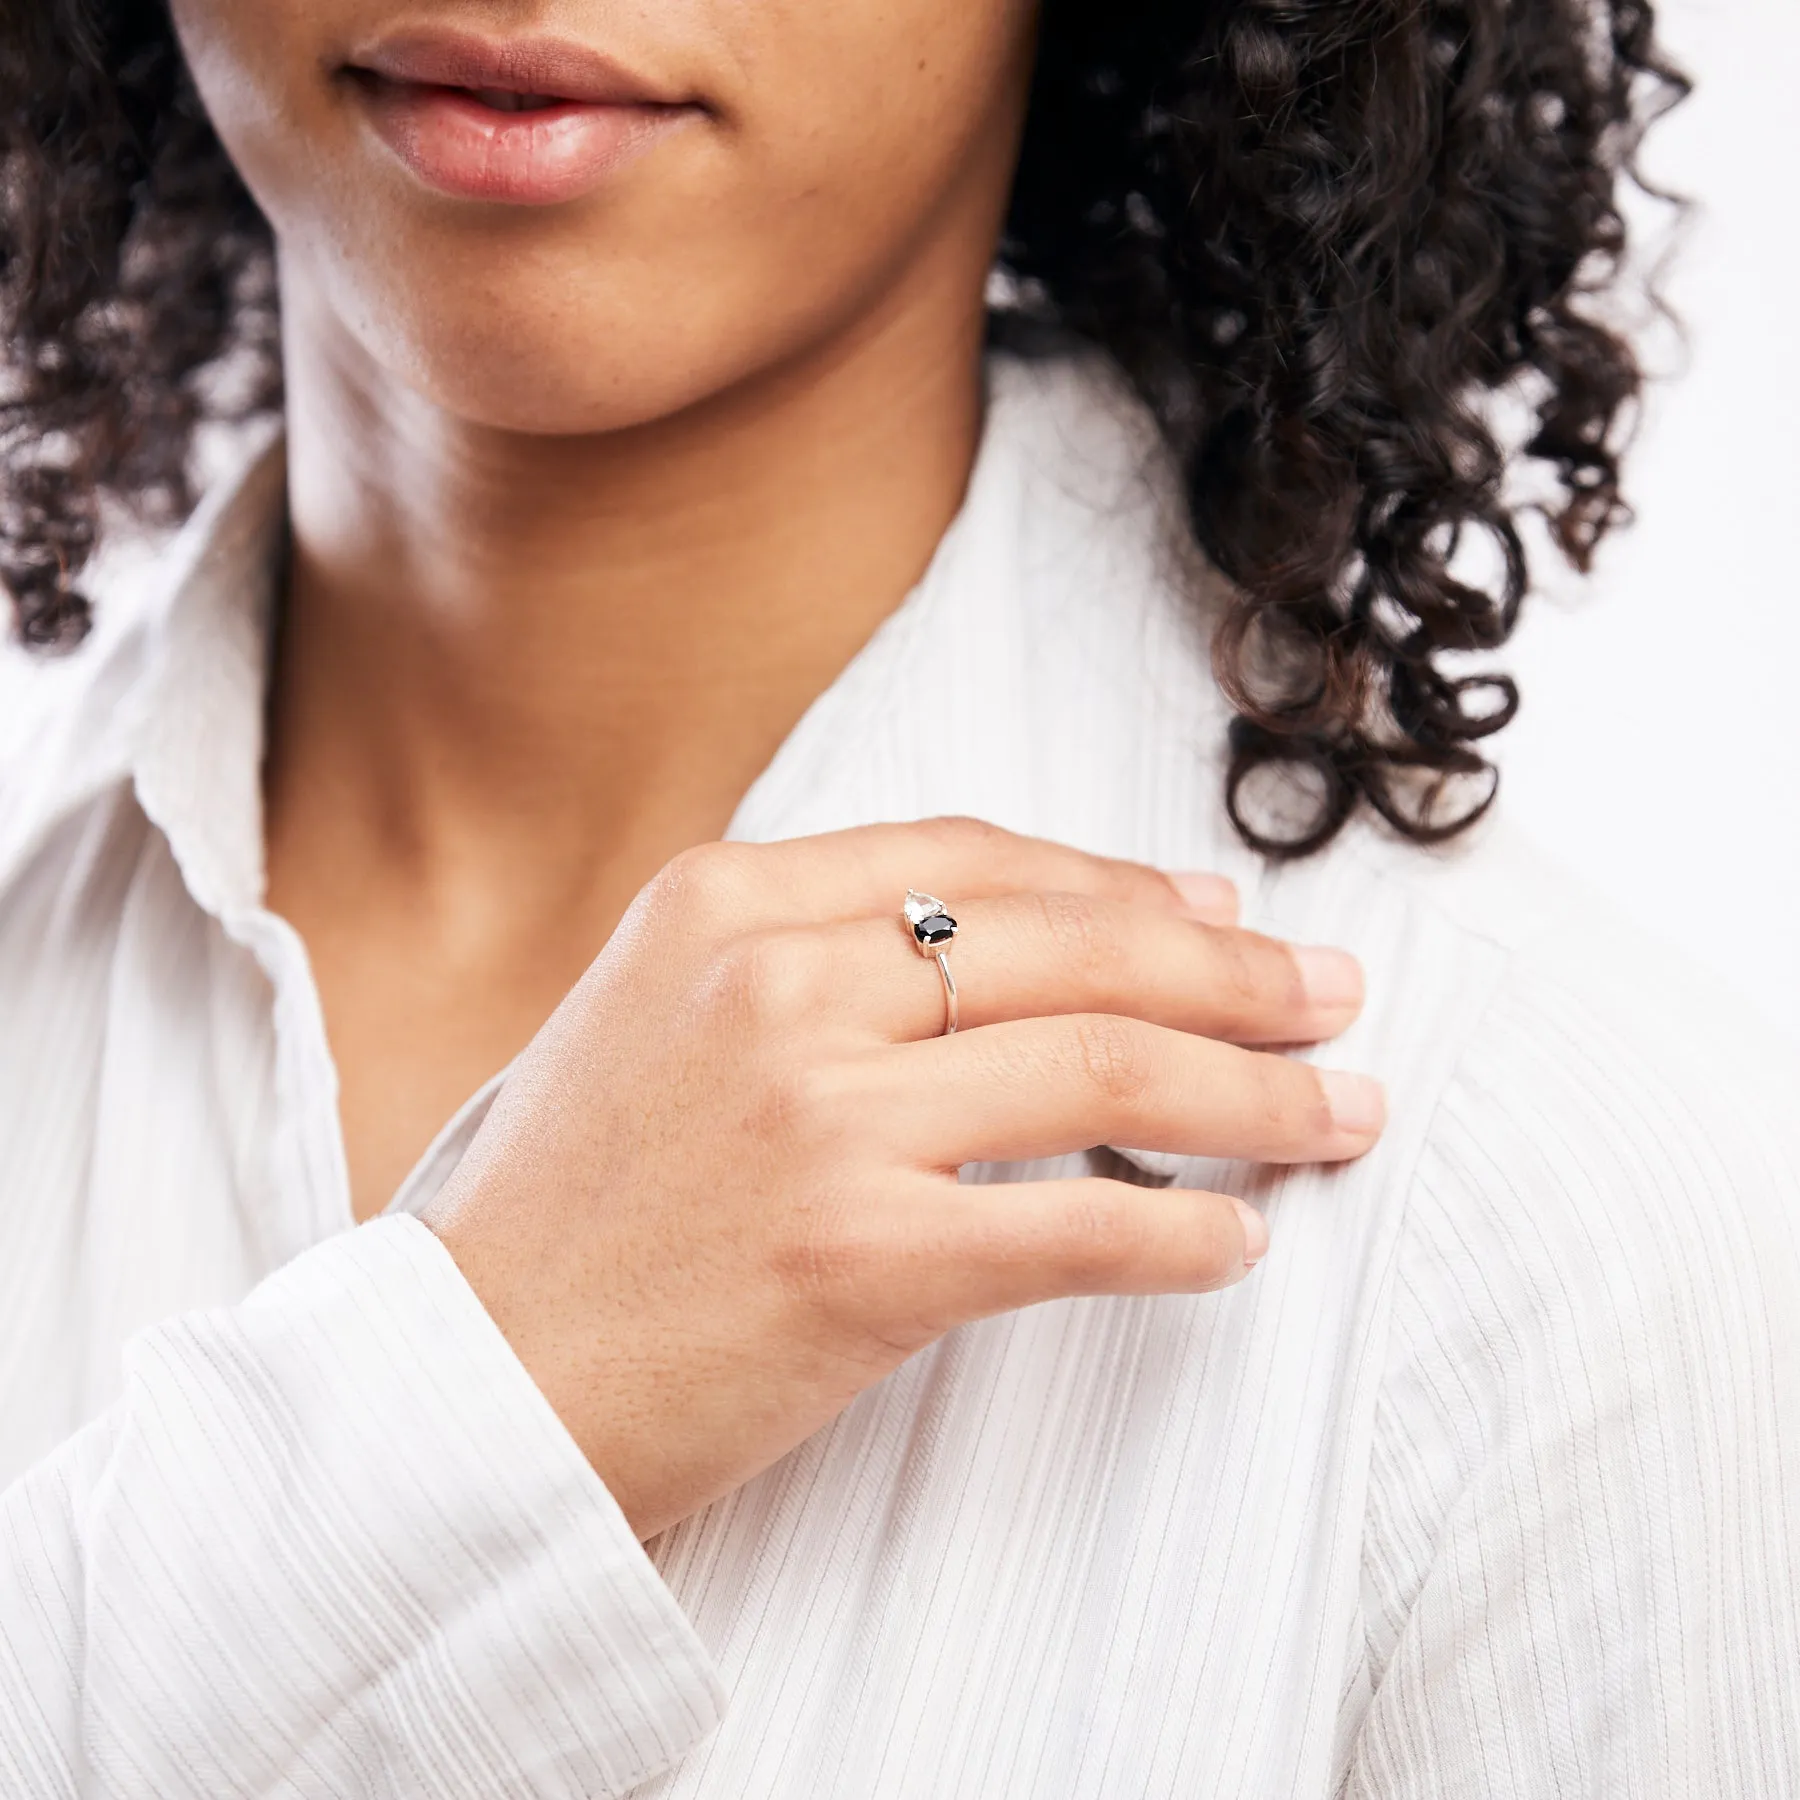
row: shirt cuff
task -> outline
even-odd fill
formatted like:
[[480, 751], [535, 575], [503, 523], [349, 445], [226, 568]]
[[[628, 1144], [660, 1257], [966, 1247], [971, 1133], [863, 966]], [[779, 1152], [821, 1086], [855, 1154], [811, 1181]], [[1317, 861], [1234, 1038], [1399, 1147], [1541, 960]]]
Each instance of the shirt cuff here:
[[[317, 1246], [268, 1279], [238, 1308], [174, 1320], [135, 1341], [126, 1379], [161, 1391], [155, 1444], [119, 1445], [118, 1458], [186, 1467], [154, 1544], [132, 1545], [129, 1519], [111, 1549], [139, 1583], [163, 1568], [195, 1567], [168, 1538], [186, 1535], [219, 1600], [212, 1679], [233, 1689], [218, 1715], [267, 1727], [289, 1721], [308, 1765], [335, 1765], [347, 1784], [321, 1791], [553, 1796], [619, 1793], [673, 1763], [718, 1722], [725, 1694], [705, 1651], [616, 1504], [434, 1235], [415, 1218], [387, 1217]], [[237, 1761], [243, 1774], [273, 1774], [248, 1742]], [[194, 1483], [194, 1460], [215, 1465], [213, 1480]]]

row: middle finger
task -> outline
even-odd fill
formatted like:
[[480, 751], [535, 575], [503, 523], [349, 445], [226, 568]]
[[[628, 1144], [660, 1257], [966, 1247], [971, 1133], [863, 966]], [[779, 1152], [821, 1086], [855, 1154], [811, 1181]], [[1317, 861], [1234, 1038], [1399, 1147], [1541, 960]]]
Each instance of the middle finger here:
[[1115, 1015], [1029, 1019], [880, 1052], [885, 1098], [877, 1117], [924, 1166], [949, 1170], [970, 1162], [1019, 1162], [1058, 1156], [1099, 1144], [1123, 1144], [1180, 1155], [1285, 1163], [1346, 1160], [1365, 1153], [1386, 1123], [1382, 1085], [1361, 1073], [1328, 1069]]

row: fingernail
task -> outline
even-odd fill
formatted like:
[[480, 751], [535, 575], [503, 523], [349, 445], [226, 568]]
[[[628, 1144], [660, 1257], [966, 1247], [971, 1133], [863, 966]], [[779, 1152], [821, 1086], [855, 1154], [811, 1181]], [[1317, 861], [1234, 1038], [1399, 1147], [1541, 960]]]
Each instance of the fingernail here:
[[1292, 952], [1300, 972], [1306, 1000], [1313, 1008], [1330, 1011], [1360, 1006], [1365, 989], [1362, 967], [1354, 956], [1339, 949], [1315, 946], [1294, 946]]
[[1370, 1077], [1341, 1070], [1319, 1070], [1319, 1077], [1327, 1099], [1333, 1125], [1341, 1132], [1360, 1137], [1377, 1134], [1385, 1124], [1387, 1110], [1384, 1084]]
[[1173, 873], [1167, 877], [1190, 913], [1206, 922], [1233, 921], [1238, 915], [1238, 894], [1234, 883], [1226, 878], [1210, 873]]
[[1245, 1238], [1244, 1263], [1246, 1268], [1253, 1268], [1266, 1253], [1270, 1240], [1267, 1222], [1259, 1211], [1242, 1200], [1232, 1197], [1242, 1223]]

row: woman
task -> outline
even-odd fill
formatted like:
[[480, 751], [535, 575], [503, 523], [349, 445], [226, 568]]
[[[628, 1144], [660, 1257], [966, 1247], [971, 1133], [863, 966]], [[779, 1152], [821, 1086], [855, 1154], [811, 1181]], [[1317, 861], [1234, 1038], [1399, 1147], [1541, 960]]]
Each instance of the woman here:
[[[1440, 663], [1504, 639], [1526, 581], [1509, 473], [1548, 470], [1552, 535], [1580, 562], [1619, 514], [1616, 430], [1637, 372], [1584, 297], [1622, 243], [1613, 184], [1663, 92], [1648, 7], [1587, 0], [890, 7], [383, 0], [58, 0], [6, 25], [7, 575], [27, 642], [63, 646], [88, 628], [80, 569], [113, 508], [180, 514], [192, 455], [230, 462], [145, 589], [97, 607], [91, 644], [36, 676], [0, 810], [5, 1454], [0, 1769], [21, 1795], [1775, 1795], [1800, 1791], [1800, 1360], [1793, 1066], [1474, 817], [1511, 690]], [[1534, 423], [1511, 458], [1484, 395], [1519, 397]]]

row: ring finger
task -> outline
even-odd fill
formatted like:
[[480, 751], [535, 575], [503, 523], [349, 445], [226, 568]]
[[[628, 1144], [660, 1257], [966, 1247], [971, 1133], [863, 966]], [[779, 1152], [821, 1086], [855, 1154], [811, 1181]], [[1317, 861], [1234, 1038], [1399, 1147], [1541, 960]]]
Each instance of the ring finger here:
[[[948, 959], [958, 988], [961, 1030], [1056, 1013], [1111, 1013], [1242, 1044], [1289, 1044], [1318, 1041], [1343, 1031], [1361, 1009], [1363, 986], [1360, 965], [1343, 950], [1289, 944], [1258, 934], [1089, 895], [1029, 893], [960, 902]], [[803, 953], [818, 956], [819, 994], [893, 1042], [934, 1037], [945, 1029], [945, 995], [936, 968], [914, 951], [912, 935], [897, 913], [888, 918], [861, 920], [817, 929]]]

